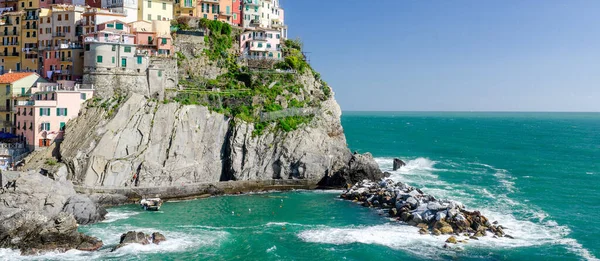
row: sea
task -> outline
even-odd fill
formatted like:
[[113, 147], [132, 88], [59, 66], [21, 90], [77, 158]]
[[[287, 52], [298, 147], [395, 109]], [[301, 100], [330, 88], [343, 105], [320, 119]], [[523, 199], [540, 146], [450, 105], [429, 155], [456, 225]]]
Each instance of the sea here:
[[[599, 260], [600, 252], [600, 113], [396, 112], [344, 112], [342, 120], [348, 144], [352, 151], [372, 153], [382, 170], [391, 172], [391, 179], [415, 186], [436, 197], [460, 201], [469, 209], [479, 210], [492, 221], [498, 221], [514, 239], [488, 237], [444, 248], [445, 236], [419, 235], [416, 228], [389, 220], [382, 212], [338, 199], [340, 191], [301, 191], [261, 193], [166, 202], [159, 212], [144, 212], [136, 204], [111, 208], [106, 220], [100, 223], [80, 227], [80, 231], [98, 237], [104, 241], [105, 247], [94, 253], [75, 251], [52, 253], [34, 257], [20, 257], [15, 250], [0, 249], [0, 260]], [[131, 230], [163, 233], [168, 240], [158, 245], [129, 245], [112, 252], [112, 248], [117, 245], [121, 234]], [[397, 171], [392, 171], [392, 158], [400, 158], [408, 164]]]

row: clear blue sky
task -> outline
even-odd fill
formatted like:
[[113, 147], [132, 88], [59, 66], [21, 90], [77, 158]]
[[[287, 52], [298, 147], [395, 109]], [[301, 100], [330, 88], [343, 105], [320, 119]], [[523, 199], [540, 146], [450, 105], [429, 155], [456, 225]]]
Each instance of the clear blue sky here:
[[290, 38], [301, 37], [305, 50], [310, 52], [311, 64], [333, 88], [343, 110], [442, 111], [600, 111], [600, 0], [500, 0], [494, 1], [468, 0], [362, 0], [280, 0], [285, 9]]

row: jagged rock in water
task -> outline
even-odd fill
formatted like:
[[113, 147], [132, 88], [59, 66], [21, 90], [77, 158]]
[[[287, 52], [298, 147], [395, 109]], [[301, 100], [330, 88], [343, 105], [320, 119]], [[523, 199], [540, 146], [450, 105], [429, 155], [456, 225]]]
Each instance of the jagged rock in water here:
[[121, 235], [119, 244], [111, 251], [113, 251], [130, 244], [136, 244], [147, 245], [151, 243], [158, 244], [166, 240], [165, 236], [158, 232], [155, 232], [150, 235], [148, 235], [142, 232], [129, 231], [126, 233]]
[[160, 233], [158, 232], [153, 232], [151, 238], [152, 236], [152, 243], [157, 244], [159, 244], [161, 242], [166, 241], [166, 237]]
[[444, 242], [448, 243], [457, 244], [457, 240], [456, 237], [452, 236], [450, 237]]
[[[72, 249], [92, 251], [102, 247], [102, 241], [77, 232], [77, 221], [73, 214], [64, 212], [76, 209], [84, 205], [76, 206], [79, 201], [86, 201], [85, 205], [90, 211], [77, 211], [80, 215], [77, 219], [85, 219], [89, 222], [101, 220], [105, 212], [102, 208], [76, 194], [71, 183], [67, 181], [56, 181], [32, 171], [25, 173], [16, 172], [13, 181], [16, 187], [0, 191], [0, 247], [20, 249], [23, 254], [36, 254], [48, 251], [66, 251]], [[73, 203], [66, 207], [68, 201]]]
[[403, 161], [397, 158], [394, 158], [393, 163], [393, 170], [395, 171], [401, 168], [401, 167], [406, 165], [407, 164]]

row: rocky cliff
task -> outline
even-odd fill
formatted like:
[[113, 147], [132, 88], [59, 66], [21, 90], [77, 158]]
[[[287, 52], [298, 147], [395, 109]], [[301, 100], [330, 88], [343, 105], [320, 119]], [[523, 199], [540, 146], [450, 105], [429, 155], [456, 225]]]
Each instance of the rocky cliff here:
[[[316, 183], [329, 176], [352, 177], [352, 182], [364, 177], [377, 178], [380, 173], [372, 169], [357, 176], [351, 176], [350, 173], [375, 163], [367, 157], [365, 165], [351, 167], [350, 162], [353, 156], [347, 147], [340, 120], [341, 111], [333, 97], [322, 103], [317, 113], [309, 123], [291, 132], [275, 131], [253, 136], [254, 125], [229, 118], [221, 114], [209, 111], [205, 106], [171, 103], [166, 104], [148, 99], [141, 95], [133, 93], [108, 117], [109, 111], [100, 107], [90, 107], [83, 110], [80, 117], [69, 123], [65, 137], [60, 149], [62, 161], [67, 165], [71, 179], [77, 184], [90, 187], [174, 186], [187, 184], [239, 180], [296, 179], [311, 179]], [[327, 185], [342, 185], [345, 179], [338, 180]]]
[[238, 37], [227, 24], [207, 20], [209, 34], [205, 37], [190, 35], [177, 35], [175, 39], [177, 67], [172, 71], [164, 71], [165, 75], [179, 74], [179, 84], [174, 88], [169, 85], [158, 91], [148, 92], [145, 87], [100, 85], [105, 90], [97, 92], [95, 99], [87, 102], [79, 117], [68, 123], [64, 140], [60, 146], [60, 159], [67, 166], [70, 180], [83, 187], [127, 188], [142, 187], [161, 187], [229, 181], [306, 180], [326, 186], [339, 186], [366, 178], [377, 179], [383, 176], [370, 155], [354, 155], [349, 151], [340, 121], [341, 111], [330, 88], [306, 62], [301, 52], [301, 45], [293, 41], [287, 41], [283, 48], [287, 60], [265, 67], [251, 69], [248, 61], [236, 59]]

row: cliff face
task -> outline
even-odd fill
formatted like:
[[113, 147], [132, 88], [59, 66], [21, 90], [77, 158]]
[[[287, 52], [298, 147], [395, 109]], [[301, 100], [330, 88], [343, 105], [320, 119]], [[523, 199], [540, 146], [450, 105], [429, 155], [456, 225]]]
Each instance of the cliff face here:
[[345, 171], [352, 156], [347, 146], [340, 122], [341, 110], [333, 98], [323, 103], [311, 122], [294, 131], [289, 132], [277, 131], [269, 132], [259, 136], [253, 135], [254, 125], [232, 120], [220, 114], [209, 111], [206, 107], [195, 105], [165, 104], [150, 100], [138, 94], [132, 94], [110, 118], [108, 110], [99, 107], [85, 108], [79, 117], [69, 124], [65, 138], [61, 146], [61, 157], [68, 167], [71, 180], [83, 186], [129, 187], [134, 186], [169, 186], [185, 184], [234, 180], [309, 179], [318, 182], [326, 176]]

